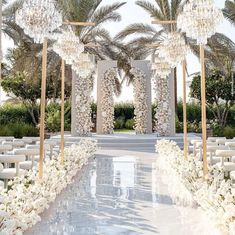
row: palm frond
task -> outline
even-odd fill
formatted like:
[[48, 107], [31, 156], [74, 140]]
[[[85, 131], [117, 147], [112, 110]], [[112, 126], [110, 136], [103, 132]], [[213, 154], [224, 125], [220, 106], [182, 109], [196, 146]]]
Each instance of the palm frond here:
[[146, 35], [150, 35], [154, 36], [157, 32], [154, 27], [151, 26], [151, 25], [140, 23], [136, 23], [128, 26], [122, 31], [118, 33], [115, 37], [115, 40], [119, 40], [123, 39], [128, 36], [132, 35], [141, 34]]
[[225, 4], [225, 8], [223, 9], [223, 13], [226, 19], [227, 18], [235, 27], [235, 0], [226, 0]]

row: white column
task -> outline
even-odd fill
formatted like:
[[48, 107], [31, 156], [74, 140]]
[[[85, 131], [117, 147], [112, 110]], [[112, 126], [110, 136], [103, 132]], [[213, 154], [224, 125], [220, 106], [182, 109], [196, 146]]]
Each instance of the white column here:
[[117, 67], [117, 61], [98, 61], [98, 66], [97, 83], [97, 134], [104, 134], [102, 129], [102, 118], [101, 105], [102, 91], [101, 87], [102, 83], [102, 79], [104, 79], [104, 75], [109, 69]]
[[151, 76], [150, 61], [144, 60], [136, 60], [131, 62], [131, 66], [140, 70], [146, 75], [146, 85], [147, 103], [148, 108], [147, 113], [147, 134], [151, 134], [152, 132], [152, 110], [151, 93]]

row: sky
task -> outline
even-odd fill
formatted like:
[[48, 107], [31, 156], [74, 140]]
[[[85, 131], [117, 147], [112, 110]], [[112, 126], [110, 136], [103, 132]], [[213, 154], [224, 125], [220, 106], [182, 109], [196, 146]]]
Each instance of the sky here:
[[[118, 22], [114, 22], [105, 24], [104, 27], [114, 36], [123, 29], [130, 24], [135, 23], [142, 23], [151, 24], [151, 19], [148, 13], [135, 4], [135, 0], [126, 0], [127, 3], [117, 11], [122, 15], [122, 21]], [[235, 42], [235, 29], [227, 20], [223, 20], [225, 21], [218, 27], [217, 31], [224, 34], [230, 38]], [[194, 55], [188, 55], [187, 60], [188, 71], [189, 75], [200, 71], [200, 66], [199, 61]], [[133, 88], [124, 86], [122, 91], [122, 95], [114, 100], [117, 102], [126, 101], [133, 101], [133, 91], [132, 93]], [[176, 69], [178, 69], [178, 96], [182, 98], [182, 80], [181, 65]], [[13, 45], [12, 41], [3, 36], [3, 52], [7, 53], [6, 52], [8, 47], [12, 47]], [[215, 0], [216, 7], [223, 8], [224, 6], [225, 0]], [[102, 5], [111, 4], [118, 1], [115, 0], [103, 0]], [[93, 92], [93, 97], [96, 98], [96, 91]], [[150, 2], [154, 3], [154, 0], [147, 0]], [[123, 0], [119, 0], [120, 3]]]

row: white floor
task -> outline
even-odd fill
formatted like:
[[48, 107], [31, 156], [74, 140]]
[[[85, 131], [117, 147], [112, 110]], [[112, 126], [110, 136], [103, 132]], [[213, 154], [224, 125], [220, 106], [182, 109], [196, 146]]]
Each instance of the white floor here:
[[115, 148], [110, 147], [109, 143], [103, 143], [103, 147], [98, 152], [95, 158], [91, 160], [88, 166], [84, 168], [80, 175], [77, 176], [73, 184], [68, 187], [58, 198], [54, 204], [42, 216], [42, 221], [26, 233], [28, 235], [96, 235], [151, 235], [155, 234], [166, 235], [217, 235], [204, 214], [199, 210], [187, 208], [180, 208], [174, 205], [167, 191], [167, 187], [162, 181], [162, 176], [156, 168], [155, 161], [157, 157], [153, 150], [153, 146], [144, 146], [145, 141], [136, 146], [129, 142], [124, 149], [117, 149], [121, 146], [117, 144]]

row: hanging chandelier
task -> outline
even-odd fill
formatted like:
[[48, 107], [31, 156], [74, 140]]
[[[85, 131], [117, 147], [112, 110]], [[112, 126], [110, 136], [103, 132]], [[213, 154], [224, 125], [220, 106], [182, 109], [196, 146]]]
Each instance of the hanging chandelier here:
[[53, 46], [53, 50], [62, 58], [66, 61], [66, 63], [71, 65], [78, 59], [80, 55], [84, 50], [84, 44], [80, 42], [79, 38], [78, 38], [72, 30], [68, 30], [66, 31], [62, 31], [62, 33], [58, 35], [57, 34], [57, 39]]
[[95, 67], [90, 58], [90, 55], [87, 53], [81, 53], [78, 59], [73, 63], [72, 68], [79, 76], [84, 77], [88, 77], [95, 69]]
[[165, 58], [172, 68], [176, 67], [178, 64], [184, 60], [186, 56], [189, 51], [189, 47], [186, 45], [185, 40], [181, 34], [182, 33], [180, 33], [176, 31], [172, 31], [172, 32], [167, 33], [166, 37], [162, 43], [161, 42], [158, 49], [159, 55], [159, 57]]
[[215, 34], [217, 25], [222, 22], [224, 18], [221, 10], [214, 6], [214, 0], [190, 0], [184, 7], [182, 13], [178, 16], [177, 21], [177, 27], [181, 29], [182, 32], [185, 32], [188, 37], [192, 38], [197, 40], [197, 44], [202, 45], [206, 45], [207, 43], [207, 39], [211, 37], [211, 36]]
[[154, 62], [152, 64], [152, 70], [154, 71], [155, 75], [159, 76], [161, 78], [165, 78], [170, 75], [171, 71], [171, 66], [165, 58], [161, 57], [159, 55], [154, 58]]
[[21, 27], [22, 27], [25, 33], [26, 34], [33, 38], [36, 43], [42, 43], [43, 41], [44, 37], [49, 37], [49, 34], [52, 32], [57, 28], [62, 25], [63, 21], [62, 20], [62, 16], [57, 10], [55, 7], [55, 1], [53, 0], [25, 0], [23, 3], [22, 8], [21, 8], [16, 11], [15, 18], [17, 24]]

